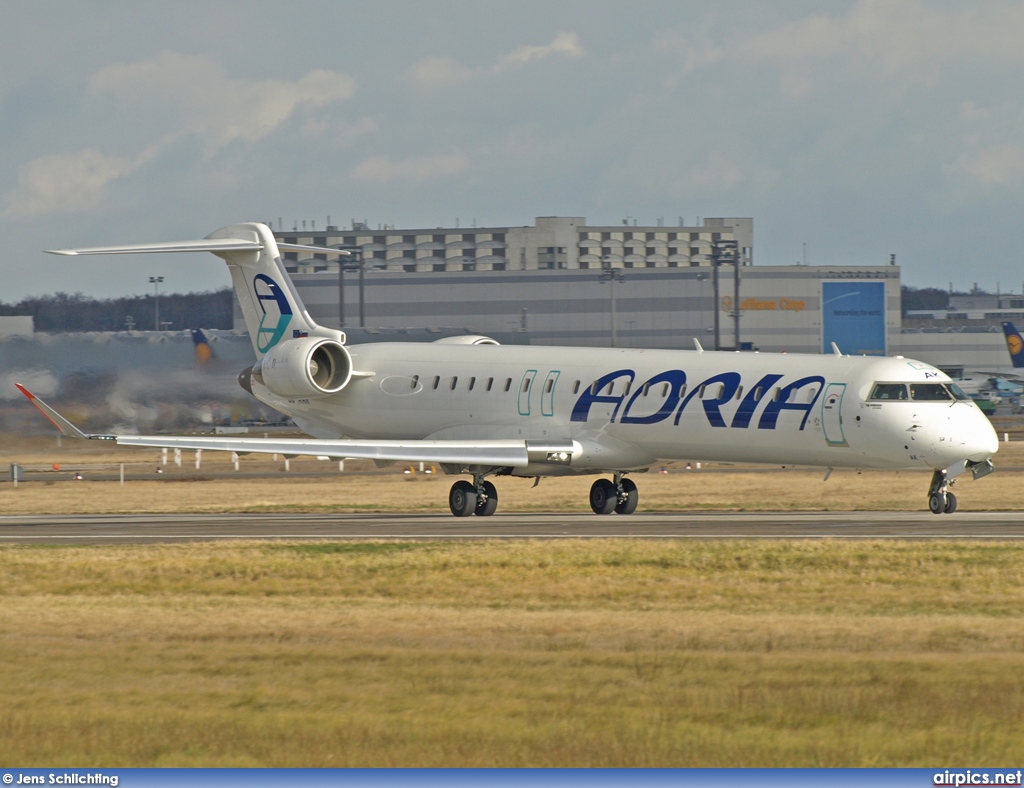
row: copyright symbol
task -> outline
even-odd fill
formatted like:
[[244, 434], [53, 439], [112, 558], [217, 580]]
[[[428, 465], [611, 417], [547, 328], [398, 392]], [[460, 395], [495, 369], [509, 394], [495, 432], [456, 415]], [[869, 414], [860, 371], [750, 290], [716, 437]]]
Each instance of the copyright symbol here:
[[13, 777], [10, 773], [5, 773], [3, 776], [3, 780], [4, 784], [11, 784], [13, 781]]

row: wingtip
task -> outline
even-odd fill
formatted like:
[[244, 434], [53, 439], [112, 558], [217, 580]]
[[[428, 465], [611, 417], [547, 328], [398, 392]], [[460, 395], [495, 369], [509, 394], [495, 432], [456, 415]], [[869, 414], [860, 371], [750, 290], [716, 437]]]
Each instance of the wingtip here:
[[30, 400], [34, 400], [34, 395], [29, 391], [20, 383], [14, 383], [15, 387], [27, 398]]
[[45, 253], [64, 256], [77, 256], [78, 252], [74, 250], [64, 249], [60, 249], [56, 250], [44, 250]]

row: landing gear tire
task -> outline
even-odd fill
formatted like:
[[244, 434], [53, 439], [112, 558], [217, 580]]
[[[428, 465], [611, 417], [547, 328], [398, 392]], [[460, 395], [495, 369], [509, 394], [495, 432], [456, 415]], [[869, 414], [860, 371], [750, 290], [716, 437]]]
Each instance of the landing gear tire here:
[[452, 514], [458, 517], [463, 517], [471, 515], [475, 512], [477, 505], [477, 495], [475, 486], [467, 481], [461, 480], [456, 482], [452, 487], [449, 494], [449, 504]]
[[636, 484], [631, 479], [622, 479], [621, 484], [622, 493], [619, 494], [617, 503], [614, 510], [618, 514], [626, 515], [634, 513], [638, 504], [638, 492]]
[[490, 516], [494, 514], [498, 505], [498, 495], [495, 487], [490, 481], [483, 481], [482, 486], [483, 496], [477, 495], [477, 499], [474, 514], [478, 516]]
[[929, 495], [929, 509], [934, 514], [941, 514], [947, 511], [948, 501], [946, 494], [939, 492]]
[[612, 513], [616, 508], [618, 497], [616, 487], [610, 480], [604, 479], [598, 479], [592, 485], [589, 498], [591, 507], [595, 513], [604, 515]]
[[956, 496], [952, 493], [946, 493], [946, 501], [944, 509], [944, 513], [952, 513], [956, 511], [957, 505], [957, 501]]

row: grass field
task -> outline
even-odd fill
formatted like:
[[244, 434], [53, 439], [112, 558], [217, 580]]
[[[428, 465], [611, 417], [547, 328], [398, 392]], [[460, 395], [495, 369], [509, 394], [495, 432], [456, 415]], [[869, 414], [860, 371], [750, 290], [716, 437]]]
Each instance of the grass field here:
[[940, 766], [1020, 763], [1024, 753], [1024, 546], [992, 543], [615, 542], [199, 544], [164, 546], [0, 547], [0, 752], [5, 762], [29, 766], [766, 766]]

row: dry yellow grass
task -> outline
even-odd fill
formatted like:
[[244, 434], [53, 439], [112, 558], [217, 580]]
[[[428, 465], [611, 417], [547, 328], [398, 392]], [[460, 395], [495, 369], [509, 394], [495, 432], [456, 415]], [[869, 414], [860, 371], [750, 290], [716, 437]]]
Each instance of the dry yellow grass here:
[[0, 549], [0, 753], [21, 765], [142, 766], [929, 766], [1020, 762], [1024, 754], [1024, 547], [990, 544], [759, 542], [673, 544], [619, 540], [606, 542], [255, 544]]

